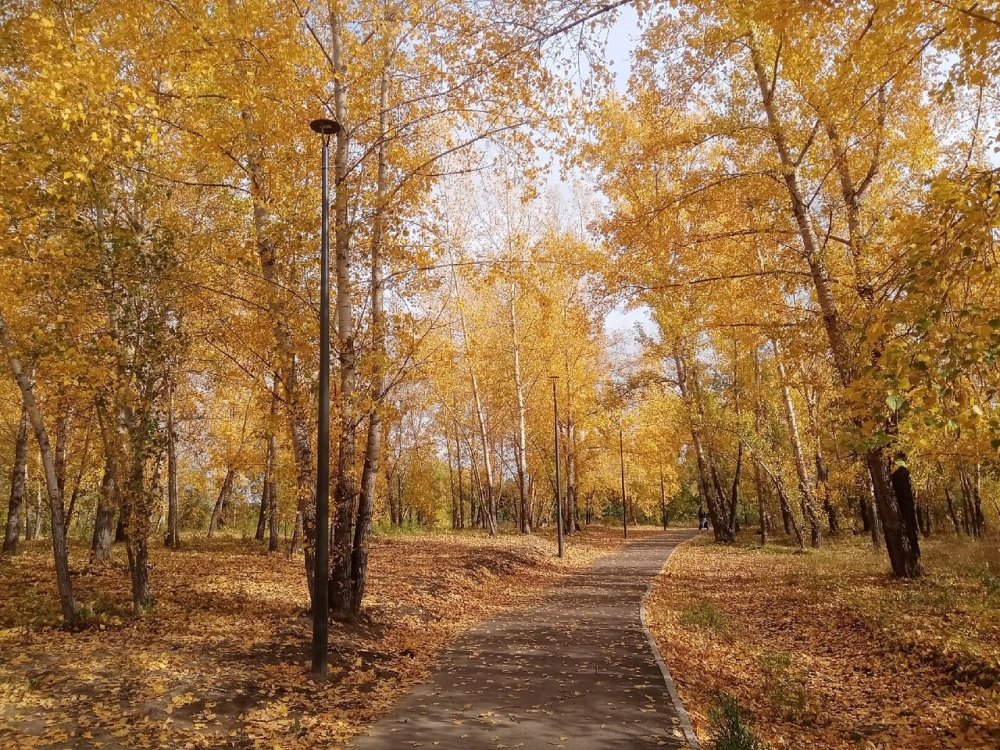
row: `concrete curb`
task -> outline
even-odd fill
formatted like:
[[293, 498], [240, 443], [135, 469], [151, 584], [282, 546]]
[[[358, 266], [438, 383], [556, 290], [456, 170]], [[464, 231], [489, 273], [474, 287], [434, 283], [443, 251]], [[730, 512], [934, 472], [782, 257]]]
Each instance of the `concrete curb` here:
[[655, 639], [648, 626], [646, 602], [651, 595], [658, 579], [663, 573], [673, 552], [673, 548], [660, 570], [651, 580], [640, 603], [640, 620], [642, 628], [649, 643], [656, 662], [662, 674], [667, 690], [678, 716], [680, 725], [686, 741], [692, 750], [700, 750], [700, 746], [692, 725], [677, 691], [669, 670], [662, 656]]

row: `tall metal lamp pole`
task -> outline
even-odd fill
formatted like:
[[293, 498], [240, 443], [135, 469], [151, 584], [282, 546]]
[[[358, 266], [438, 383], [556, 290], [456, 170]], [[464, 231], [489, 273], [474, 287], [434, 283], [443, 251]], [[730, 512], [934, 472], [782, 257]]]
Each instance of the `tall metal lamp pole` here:
[[310, 124], [310, 128], [322, 137], [322, 180], [320, 314], [320, 347], [317, 468], [315, 546], [312, 611], [313, 615], [312, 672], [322, 675], [327, 673], [329, 616], [328, 585], [329, 531], [329, 434], [330, 306], [329, 195], [329, 138], [340, 130], [339, 122], [327, 119], [315, 119]]
[[558, 376], [552, 375], [550, 379], [552, 383], [554, 423], [555, 467], [555, 480], [557, 520], [557, 533], [558, 557], [562, 558], [564, 554], [563, 529], [563, 522], [561, 492], [559, 439], [559, 425], [557, 395], [557, 386]]

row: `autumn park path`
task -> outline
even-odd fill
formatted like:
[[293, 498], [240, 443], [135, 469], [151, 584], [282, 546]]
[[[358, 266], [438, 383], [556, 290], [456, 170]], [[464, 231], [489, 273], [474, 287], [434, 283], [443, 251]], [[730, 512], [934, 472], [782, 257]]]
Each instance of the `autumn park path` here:
[[647, 588], [662, 568], [675, 546], [693, 535], [694, 531], [678, 530], [643, 537], [621, 551], [602, 558], [545, 595], [544, 600], [485, 623], [453, 645], [434, 674], [350, 746], [354, 750], [417, 747], [466, 748], [570, 748], [578, 750], [657, 748], [690, 748], [686, 723], [666, 686], [660, 663], [641, 621], [640, 610]]

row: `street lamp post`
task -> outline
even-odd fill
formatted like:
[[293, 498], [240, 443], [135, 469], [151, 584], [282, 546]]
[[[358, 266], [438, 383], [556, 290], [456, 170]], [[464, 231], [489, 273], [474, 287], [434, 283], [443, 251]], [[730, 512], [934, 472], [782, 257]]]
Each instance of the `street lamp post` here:
[[625, 478], [623, 428], [621, 420], [620, 418], [619, 425], [620, 450], [621, 486], [621, 491], [623, 510], [623, 526], [624, 538], [628, 540], [627, 506], [627, 502]]
[[665, 498], [663, 468], [662, 470], [662, 462], [659, 468], [660, 492], [661, 518], [664, 532], [666, 531], [668, 526], [667, 509]]
[[557, 396], [557, 384], [558, 376], [549, 376], [552, 384], [554, 423], [555, 469], [555, 481], [556, 503], [558, 558], [562, 558], [564, 554], [561, 490], [559, 436], [559, 426]]
[[322, 137], [322, 176], [320, 318], [320, 348], [317, 467], [315, 547], [312, 609], [313, 613], [312, 666], [313, 673], [323, 675], [327, 673], [329, 603], [328, 598], [329, 518], [329, 434], [330, 308], [329, 195], [329, 138], [340, 130], [339, 122], [327, 119], [315, 119], [310, 124], [310, 128]]

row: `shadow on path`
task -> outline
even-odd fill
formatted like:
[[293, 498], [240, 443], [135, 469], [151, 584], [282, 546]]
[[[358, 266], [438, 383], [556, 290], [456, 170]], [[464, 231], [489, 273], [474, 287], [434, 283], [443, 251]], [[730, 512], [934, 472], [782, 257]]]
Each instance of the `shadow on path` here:
[[577, 750], [663, 748], [687, 748], [681, 723], [640, 621], [640, 604], [651, 581], [658, 573], [676, 545], [697, 534], [692, 530], [674, 530], [643, 538], [622, 551], [605, 557], [548, 592], [544, 600], [486, 623], [457, 641], [443, 657], [437, 671], [351, 745], [352, 750], [369, 750], [408, 747], [475, 748], [538, 748], [563, 747]]

